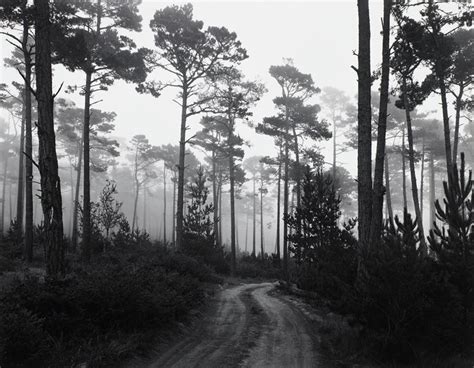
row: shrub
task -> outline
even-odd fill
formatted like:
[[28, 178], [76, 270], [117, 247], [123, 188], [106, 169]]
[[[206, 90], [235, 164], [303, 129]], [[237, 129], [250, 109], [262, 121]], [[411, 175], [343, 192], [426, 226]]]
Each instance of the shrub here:
[[185, 316], [187, 312], [203, 301], [204, 295], [202, 282], [217, 281], [210, 270], [194, 259], [159, 247], [146, 247], [130, 248], [122, 253], [117, 251], [108, 252], [88, 266], [76, 265], [70, 275], [62, 280], [47, 279], [43, 281], [33, 277], [26, 277], [22, 280], [18, 280], [0, 294], [0, 364], [10, 367], [39, 366], [69, 366], [74, 363], [88, 362], [93, 366], [109, 366], [150, 342], [152, 333], [167, 327], [171, 323]]

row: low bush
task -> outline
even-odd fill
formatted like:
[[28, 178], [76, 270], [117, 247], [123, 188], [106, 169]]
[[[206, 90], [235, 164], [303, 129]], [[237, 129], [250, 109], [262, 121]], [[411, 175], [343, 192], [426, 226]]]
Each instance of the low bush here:
[[159, 247], [155, 249], [137, 249], [122, 253], [112, 252], [102, 256], [89, 266], [74, 265], [72, 273], [62, 280], [41, 279], [30, 276], [16, 281], [0, 294], [0, 365], [7, 367], [25, 367], [34, 366], [63, 367], [85, 362], [91, 367], [102, 367], [113, 366], [118, 361], [151, 341], [150, 336], [184, 316], [203, 301], [204, 295], [203, 282], [213, 282], [218, 281], [209, 268], [204, 267], [192, 258]]

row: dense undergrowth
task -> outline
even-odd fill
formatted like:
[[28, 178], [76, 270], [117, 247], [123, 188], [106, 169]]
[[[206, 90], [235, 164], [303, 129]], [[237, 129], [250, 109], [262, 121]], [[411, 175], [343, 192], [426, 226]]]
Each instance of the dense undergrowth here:
[[90, 367], [112, 367], [128, 356], [148, 347], [157, 333], [169, 327], [176, 321], [185, 317], [188, 312], [204, 301], [206, 284], [221, 281], [210, 269], [191, 257], [168, 250], [160, 246], [147, 246], [133, 249], [118, 249], [96, 258], [92, 264], [86, 266], [73, 262], [69, 265], [70, 271], [64, 279], [54, 280], [26, 274], [14, 281], [1, 292], [0, 299], [0, 359], [2, 367], [73, 367], [85, 362]]
[[321, 174], [308, 172], [305, 179], [302, 206], [288, 220], [293, 229], [302, 228], [302, 236], [296, 230], [290, 238], [297, 263], [293, 278], [299, 287], [316, 293], [329, 304], [330, 310], [338, 312], [338, 316], [333, 314], [326, 318], [321, 329], [325, 349], [336, 360], [344, 360], [352, 364], [363, 360], [379, 362], [377, 366], [397, 366], [410, 363], [419, 367], [454, 366], [450, 362], [455, 362], [461, 367], [468, 363], [473, 350], [474, 254], [474, 227], [472, 182], [461, 166], [460, 175], [455, 175], [452, 187], [445, 183], [445, 204], [436, 203], [438, 223], [430, 232], [428, 254], [420, 245], [416, 221], [405, 211], [404, 216], [387, 222], [381, 240], [370, 249], [356, 241], [352, 235], [353, 222], [341, 228], [337, 224], [339, 216], [339, 201], [330, 181]]

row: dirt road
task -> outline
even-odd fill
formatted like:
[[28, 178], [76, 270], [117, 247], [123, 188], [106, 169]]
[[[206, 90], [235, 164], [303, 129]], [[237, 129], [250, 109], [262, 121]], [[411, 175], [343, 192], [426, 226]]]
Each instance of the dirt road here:
[[175, 345], [146, 368], [190, 368], [194, 367], [215, 368], [238, 367], [280, 367], [284, 368], [299, 367], [318, 367], [317, 340], [313, 334], [312, 324], [297, 306], [274, 291], [275, 285], [270, 283], [246, 284], [222, 290], [217, 297], [214, 309], [207, 313], [199, 327], [187, 337]]

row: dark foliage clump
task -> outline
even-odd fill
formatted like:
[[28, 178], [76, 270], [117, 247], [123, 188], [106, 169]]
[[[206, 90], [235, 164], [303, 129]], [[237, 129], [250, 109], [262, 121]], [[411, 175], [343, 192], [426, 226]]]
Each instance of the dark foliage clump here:
[[282, 273], [279, 260], [275, 254], [269, 255], [265, 254], [263, 258], [247, 254], [244, 254], [239, 260], [237, 266], [237, 270], [236, 275], [243, 278], [264, 279], [279, 279], [282, 277]]
[[188, 191], [191, 202], [188, 206], [187, 214], [184, 220], [183, 229], [183, 249], [184, 253], [200, 260], [212, 267], [219, 273], [224, 274], [228, 274], [230, 269], [229, 261], [225, 256], [223, 247], [217, 245], [212, 218], [214, 210], [213, 204], [209, 204], [207, 199], [209, 191], [202, 168], [199, 168], [196, 176], [188, 187]]
[[54, 367], [75, 366], [84, 362], [93, 367], [112, 366], [151, 342], [154, 334], [184, 316], [203, 301], [204, 295], [203, 282], [219, 281], [209, 270], [197, 261], [182, 254], [177, 254], [163, 248], [146, 246], [108, 252], [97, 258], [90, 266], [76, 265], [69, 276], [62, 280], [44, 279], [29, 277], [18, 280], [0, 294], [0, 365], [8, 367], [34, 367], [43, 366]]
[[356, 242], [351, 232], [356, 222], [352, 220], [341, 228], [337, 225], [340, 214], [340, 200], [335, 191], [331, 178], [320, 171], [313, 172], [307, 169], [304, 176], [303, 185], [303, 193], [300, 206], [288, 219], [288, 224], [292, 232], [289, 238], [291, 243], [290, 250], [294, 253], [297, 265], [295, 273], [296, 283], [300, 288], [315, 291], [339, 304], [346, 295], [355, 277], [357, 256], [356, 247]]
[[[394, 222], [387, 222], [381, 240], [367, 253], [360, 253], [356, 242], [350, 234], [353, 223], [342, 228], [336, 226], [339, 215], [339, 201], [329, 180], [319, 173], [306, 172], [302, 204], [288, 220], [292, 231], [290, 238], [296, 262], [295, 279], [301, 288], [314, 291], [328, 300], [334, 310], [350, 316], [359, 343], [346, 344], [360, 351], [352, 351], [349, 355], [360, 354], [361, 348], [376, 355], [378, 359], [423, 365], [427, 362], [439, 361], [455, 354], [468, 352], [472, 345], [472, 336], [474, 285], [474, 223], [471, 173], [466, 176], [463, 156], [460, 170], [453, 175], [452, 186], [444, 184], [445, 195], [444, 208], [436, 202], [437, 218], [442, 222], [430, 234], [431, 253], [427, 256], [420, 248], [417, 223], [406, 211], [402, 219], [395, 217]], [[338, 349], [331, 346], [330, 351]]]

